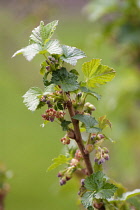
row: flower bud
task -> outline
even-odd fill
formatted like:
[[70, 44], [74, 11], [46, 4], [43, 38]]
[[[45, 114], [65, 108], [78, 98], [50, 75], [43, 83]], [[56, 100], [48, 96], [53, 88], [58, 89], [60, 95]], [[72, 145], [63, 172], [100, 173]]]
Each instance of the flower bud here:
[[96, 138], [96, 134], [93, 133], [91, 136], [91, 140], [95, 140]]
[[66, 181], [70, 180], [72, 177], [71, 175], [66, 175]]
[[103, 156], [105, 160], [109, 160], [109, 156], [106, 152]]
[[49, 71], [51, 70], [51, 67], [50, 66], [46, 66], [46, 70]]
[[40, 100], [40, 101], [45, 102], [46, 102], [46, 97], [44, 96], [42, 96]]
[[73, 158], [70, 163], [71, 166], [77, 166], [79, 162], [76, 158]]
[[66, 184], [66, 180], [64, 178], [60, 180], [60, 184], [62, 187], [62, 185]]
[[78, 150], [80, 149], [76, 150], [75, 154], [75, 158], [78, 159], [82, 159], [83, 157], [80, 150]]
[[98, 140], [100, 140], [104, 138], [104, 135], [102, 134], [98, 134], [97, 137]]
[[79, 92], [77, 95], [78, 99], [79, 98], [82, 96], [82, 92]]
[[105, 159], [104, 158], [100, 158], [98, 162], [99, 165], [104, 163], [105, 161]]
[[63, 173], [60, 171], [57, 176], [58, 177], [62, 177], [64, 173]]
[[81, 185], [84, 186], [86, 184], [84, 183], [85, 179], [81, 179]]
[[104, 153], [109, 153], [109, 150], [105, 147], [102, 148], [102, 149]]
[[61, 142], [65, 145], [66, 144], [70, 144], [70, 140], [69, 137], [66, 136], [66, 137], [61, 138]]

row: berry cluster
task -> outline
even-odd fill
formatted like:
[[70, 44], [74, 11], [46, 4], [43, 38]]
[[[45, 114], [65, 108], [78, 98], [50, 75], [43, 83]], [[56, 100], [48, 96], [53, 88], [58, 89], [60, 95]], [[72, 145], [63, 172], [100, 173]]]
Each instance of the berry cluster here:
[[109, 160], [109, 153], [108, 155], [109, 152], [107, 148], [106, 147], [100, 148], [100, 146], [96, 152], [95, 156], [94, 161], [98, 163], [99, 165], [102, 164], [107, 160]]
[[57, 119], [58, 118], [63, 118], [65, 114], [63, 111], [56, 111], [55, 109], [51, 108], [45, 111], [46, 113], [42, 115], [43, 119], [46, 120], [53, 122], [56, 116]]

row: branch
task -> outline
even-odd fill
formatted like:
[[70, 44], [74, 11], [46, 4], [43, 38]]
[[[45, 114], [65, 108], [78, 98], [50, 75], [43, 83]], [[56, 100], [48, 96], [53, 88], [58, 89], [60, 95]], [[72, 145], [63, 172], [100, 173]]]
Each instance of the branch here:
[[84, 145], [82, 141], [82, 138], [81, 133], [79, 127], [79, 121], [72, 118], [75, 114], [72, 103], [73, 102], [69, 101], [67, 102], [67, 106], [69, 113], [70, 116], [74, 127], [75, 137], [76, 137], [75, 140], [76, 141], [78, 146], [80, 150], [86, 165], [86, 167], [88, 171], [88, 175], [91, 175], [93, 172], [92, 166], [89, 156], [90, 155], [85, 153], [85, 149]]

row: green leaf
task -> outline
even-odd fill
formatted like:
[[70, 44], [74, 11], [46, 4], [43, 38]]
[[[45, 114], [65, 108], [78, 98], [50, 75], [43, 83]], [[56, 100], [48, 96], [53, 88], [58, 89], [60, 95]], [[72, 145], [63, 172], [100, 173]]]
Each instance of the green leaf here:
[[136, 208], [136, 210], [139, 210], [140, 208], [140, 199], [137, 197], [134, 197], [130, 198], [126, 201], [128, 202]]
[[77, 90], [79, 87], [77, 80], [77, 76], [74, 74], [67, 71], [66, 68], [61, 67], [63, 68], [59, 69], [58, 69], [52, 72], [52, 76], [51, 83], [53, 83], [57, 85], [60, 85], [64, 92], [65, 90], [65, 92]]
[[85, 179], [85, 186], [87, 190], [94, 191], [98, 191], [98, 189], [102, 188], [104, 184], [104, 182], [105, 174], [103, 172], [99, 171], [91, 175]]
[[103, 129], [109, 126], [111, 129], [112, 125], [111, 123], [106, 117], [106, 115], [105, 115], [101, 117], [100, 116], [98, 120], [99, 122], [99, 126], [102, 130]]
[[40, 45], [36, 44], [30, 44], [32, 45], [28, 45], [27, 47], [21, 49], [14, 53], [15, 54], [11, 57], [14, 57], [19, 54], [23, 54], [24, 57], [29, 61], [31, 61], [42, 49]]
[[43, 49], [47, 51], [51, 54], [62, 54], [62, 49], [58, 40], [51, 40], [49, 41], [45, 44], [45, 45]]
[[115, 74], [115, 73], [114, 69], [111, 68], [107, 66], [103, 65], [100, 64], [101, 60], [102, 59], [92, 59], [91, 61], [87, 62], [85, 62], [82, 66], [82, 70], [86, 78], [86, 83], [88, 87], [90, 87], [94, 88], [100, 86], [98, 85], [102, 85], [110, 81], [114, 78]]
[[74, 66], [75, 65], [76, 65], [78, 59], [80, 59], [84, 57], [86, 57], [85, 53], [79, 49], [78, 49], [75, 47], [68, 46], [66, 45], [62, 45], [63, 55], [62, 54], [61, 59], [65, 62], [70, 64]]
[[102, 130], [96, 127], [93, 127], [99, 123], [95, 120], [95, 118], [89, 115], [86, 115], [78, 114], [74, 116], [73, 115], [73, 119], [75, 119], [80, 121], [84, 123], [86, 128], [86, 132], [91, 133], [96, 133], [101, 131]]
[[78, 76], [79, 74], [77, 70], [76, 69], [72, 69], [71, 71], [70, 69], [70, 73], [72, 73]]
[[92, 206], [93, 202], [94, 194], [93, 192], [88, 192], [84, 193], [81, 199], [81, 202], [85, 208], [93, 207]]
[[116, 192], [117, 188], [115, 185], [109, 183], [105, 183], [103, 187], [101, 188], [103, 189], [101, 189], [97, 192], [95, 197], [98, 199], [106, 199], [111, 198], [114, 194]]
[[68, 129], [68, 125], [72, 122], [70, 121], [63, 120], [61, 123], [61, 124], [63, 131], [67, 131]]
[[36, 43], [42, 45], [46, 43], [52, 36], [55, 30], [57, 25], [58, 25], [58, 20], [56, 20], [44, 26], [44, 22], [42, 21], [41, 21], [39, 26], [34, 29], [33, 30], [31, 36], [30, 34], [30, 38], [29, 42], [30, 44], [32, 43]]
[[23, 95], [24, 100], [23, 101], [29, 110], [34, 111], [36, 110], [40, 102], [39, 95], [40, 97], [43, 93], [41, 89], [37, 87], [33, 87], [29, 89], [25, 94], [26, 95]]
[[90, 206], [86, 209], [89, 210], [93, 210], [95, 209], [91, 206]]
[[101, 98], [101, 95], [100, 95], [97, 93], [91, 90], [90, 90], [87, 88], [83, 86], [80, 87], [81, 91], [93, 96], [98, 100], [102, 99]]
[[48, 171], [52, 170], [63, 164], [67, 164], [68, 162], [71, 158], [68, 158], [64, 155], [59, 155], [58, 157], [53, 159], [52, 162], [53, 160], [53, 164], [50, 166], [49, 167], [47, 170]]
[[85, 179], [85, 185], [86, 189], [92, 192], [94, 192], [94, 197], [97, 199], [106, 199], [111, 198], [114, 194], [116, 192], [117, 188], [116, 186], [107, 182], [106, 183], [106, 178], [104, 173], [100, 171], [97, 172], [91, 175]]

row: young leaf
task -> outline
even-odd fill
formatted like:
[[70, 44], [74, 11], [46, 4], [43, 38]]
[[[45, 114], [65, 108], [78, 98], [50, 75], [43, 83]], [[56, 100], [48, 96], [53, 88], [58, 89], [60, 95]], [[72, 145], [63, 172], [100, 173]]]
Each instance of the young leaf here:
[[23, 54], [24, 57], [29, 61], [31, 61], [42, 49], [40, 45], [38, 44], [30, 44], [32, 45], [28, 45], [27, 47], [21, 49], [14, 53], [15, 54], [11, 57], [14, 57], [19, 54]]
[[40, 97], [43, 93], [41, 89], [37, 87], [33, 87], [29, 89], [25, 94], [26, 95], [23, 95], [24, 100], [23, 101], [29, 110], [34, 111], [36, 110], [40, 102], [39, 95]]
[[135, 189], [135, 190], [124, 193], [123, 194], [121, 200], [125, 200], [124, 201], [130, 198], [135, 196], [140, 195], [140, 189]]
[[43, 94], [43, 95], [47, 95], [54, 92], [55, 85], [53, 84], [48, 85], [50, 86], [45, 87]]
[[62, 54], [62, 49], [60, 45], [58, 40], [49, 40], [45, 45], [43, 49], [47, 51], [51, 54]]
[[101, 60], [102, 59], [92, 59], [91, 61], [87, 62], [85, 62], [82, 66], [82, 70], [86, 78], [86, 83], [88, 87], [94, 88], [100, 86], [98, 85], [102, 85], [110, 81], [114, 78], [115, 74], [115, 73], [114, 69], [111, 68], [107, 66], [103, 65], [100, 64]]
[[58, 20], [56, 20], [44, 26], [44, 22], [42, 21], [41, 21], [39, 26], [34, 29], [33, 30], [31, 36], [30, 34], [30, 38], [29, 42], [30, 44], [35, 43], [42, 45], [44, 45], [52, 36], [56, 27], [58, 24]]
[[135, 189], [135, 190], [124, 193], [123, 193], [121, 197], [108, 199], [109, 202], [115, 202], [113, 201], [117, 202], [121, 201], [125, 201], [138, 195], [140, 195], [140, 189]]
[[68, 129], [68, 125], [72, 122], [70, 121], [63, 120], [61, 123], [61, 124], [63, 131], [67, 131]]
[[23, 96], [24, 100], [23, 101], [29, 110], [34, 111], [39, 108], [43, 106], [44, 104], [44, 103], [42, 104], [40, 100], [40, 97], [43, 95], [47, 95], [55, 91], [54, 90], [55, 85], [54, 84], [50, 84], [52, 85], [47, 86], [44, 91], [44, 93], [41, 89], [37, 87], [33, 87], [28, 90]]
[[73, 115], [73, 119], [79, 120], [80, 121], [84, 123], [86, 128], [86, 132], [91, 133], [96, 133], [101, 131], [101, 129], [96, 127], [93, 127], [99, 123], [95, 120], [95, 118], [89, 115], [86, 115], [78, 114], [74, 116]]
[[94, 194], [95, 193], [91, 192], [87, 191], [89, 192], [85, 192], [83, 195], [81, 199], [81, 203], [82, 203], [84, 207], [88, 209], [90, 207], [92, 207], [93, 202]]
[[64, 155], [59, 155], [58, 157], [53, 159], [52, 162], [53, 160], [53, 164], [50, 166], [49, 167], [47, 170], [49, 171], [54, 169], [63, 164], [67, 164], [68, 162], [71, 158], [68, 158]]
[[85, 53], [79, 49], [78, 48], [65, 45], [62, 45], [63, 55], [62, 54], [61, 59], [65, 62], [70, 64], [74, 66], [76, 65], [78, 59], [80, 59], [84, 57], [86, 57]]
[[62, 69], [58, 69], [52, 72], [52, 76], [51, 83], [53, 83], [57, 85], [61, 86], [61, 87], [65, 92], [77, 90], [79, 87], [77, 80], [77, 76], [74, 74], [67, 71], [66, 68], [60, 68]]
[[106, 117], [106, 115], [105, 115], [101, 117], [100, 116], [98, 120], [99, 122], [99, 126], [102, 130], [103, 129], [109, 126], [111, 129], [112, 125], [111, 123]]
[[87, 88], [83, 86], [80, 87], [81, 91], [93, 96], [98, 100], [102, 99], [101, 98], [101, 95], [100, 95], [97, 93], [91, 90], [90, 90]]

